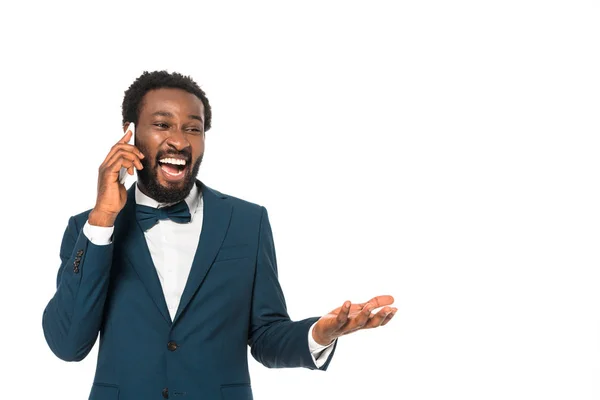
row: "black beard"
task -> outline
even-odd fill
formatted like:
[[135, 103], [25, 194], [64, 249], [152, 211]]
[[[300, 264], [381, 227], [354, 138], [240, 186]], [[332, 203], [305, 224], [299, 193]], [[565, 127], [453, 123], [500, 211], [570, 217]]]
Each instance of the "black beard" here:
[[[155, 161], [153, 166], [147, 158], [140, 160], [143, 166], [143, 170], [137, 170], [138, 182], [142, 185], [145, 190], [145, 194], [160, 203], [176, 203], [185, 199], [189, 194], [195, 184], [196, 178], [204, 155], [200, 155], [191, 169], [187, 168], [185, 174], [183, 186], [178, 188], [169, 188], [160, 184], [157, 177], [159, 165], [158, 161]], [[138, 145], [137, 146], [143, 154], [149, 154], [143, 148]]]

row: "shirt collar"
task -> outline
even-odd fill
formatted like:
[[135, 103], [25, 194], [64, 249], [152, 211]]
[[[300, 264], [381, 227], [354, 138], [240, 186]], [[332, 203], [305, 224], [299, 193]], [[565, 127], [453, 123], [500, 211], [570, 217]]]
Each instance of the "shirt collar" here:
[[[198, 189], [197, 183], [196, 185], [195, 183], [187, 197], [184, 199], [188, 206], [192, 219], [194, 218], [194, 214], [201, 204], [202, 198], [202, 193]], [[174, 204], [176, 203], [160, 203], [143, 193], [139, 188], [136, 181], [135, 190], [135, 199], [137, 204], [148, 206], [154, 208], [161, 208]]]

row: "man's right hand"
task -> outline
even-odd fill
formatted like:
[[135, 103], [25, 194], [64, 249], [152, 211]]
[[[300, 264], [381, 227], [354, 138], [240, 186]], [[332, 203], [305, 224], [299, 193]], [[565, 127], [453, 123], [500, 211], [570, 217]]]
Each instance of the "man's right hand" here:
[[113, 146], [104, 161], [99, 168], [97, 197], [96, 204], [89, 216], [88, 221], [90, 225], [108, 227], [113, 226], [118, 213], [122, 210], [126, 203], [127, 199], [127, 192], [125, 186], [119, 182], [119, 172], [122, 167], [126, 168], [129, 174], [133, 175], [135, 166], [138, 170], [144, 169], [140, 159], [145, 157], [136, 146], [127, 143], [133, 133], [128, 129], [122, 139]]

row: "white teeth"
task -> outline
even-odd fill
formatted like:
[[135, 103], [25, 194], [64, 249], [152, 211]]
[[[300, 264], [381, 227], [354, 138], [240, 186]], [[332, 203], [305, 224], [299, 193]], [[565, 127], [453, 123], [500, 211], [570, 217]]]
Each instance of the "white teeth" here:
[[184, 160], [177, 159], [173, 158], [164, 158], [158, 161], [162, 163], [167, 163], [177, 165], [186, 165], [186, 161]]

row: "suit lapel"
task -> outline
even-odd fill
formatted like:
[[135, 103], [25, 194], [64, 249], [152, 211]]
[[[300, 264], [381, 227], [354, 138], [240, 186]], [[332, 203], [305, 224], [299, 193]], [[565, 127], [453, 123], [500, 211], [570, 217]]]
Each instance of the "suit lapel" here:
[[128, 190], [128, 197], [127, 202], [115, 223], [114, 241], [118, 247], [117, 251], [121, 251], [135, 270], [157, 308], [169, 325], [177, 321], [202, 283], [211, 266], [226, 235], [229, 225], [232, 209], [231, 205], [225, 200], [226, 196], [212, 190], [197, 180], [196, 182], [203, 195], [203, 220], [201, 232], [196, 252], [185, 288], [183, 292], [177, 312], [172, 322], [170, 316], [156, 269], [149, 251], [144, 233], [135, 216], [135, 182]]
[[135, 216], [135, 185], [138, 183], [134, 183], [128, 190], [128, 197], [127, 202], [123, 210], [119, 215], [118, 219], [121, 221], [115, 221], [115, 243], [120, 247], [126, 258], [133, 267], [149, 294], [154, 303], [168, 324], [171, 325], [171, 320], [160, 282], [151, 256], [149, 251], [144, 233], [139, 225]]
[[229, 226], [232, 210], [230, 203], [223, 200], [227, 197], [214, 191], [203, 184], [199, 181], [197, 181], [202, 192], [203, 200], [203, 220], [201, 232], [197, 249], [186, 285], [182, 295], [176, 315], [173, 321], [174, 324], [179, 318], [189, 304], [192, 298], [204, 280], [213, 262], [226, 235]]

